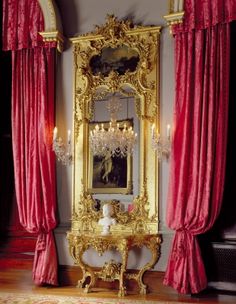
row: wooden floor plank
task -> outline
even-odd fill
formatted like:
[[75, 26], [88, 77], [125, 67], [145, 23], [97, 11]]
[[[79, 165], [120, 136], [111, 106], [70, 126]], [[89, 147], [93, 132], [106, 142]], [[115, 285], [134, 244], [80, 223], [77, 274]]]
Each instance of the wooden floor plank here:
[[[85, 294], [82, 289], [76, 288], [76, 285], [68, 286], [63, 286], [53, 287], [49, 286], [39, 287], [34, 285], [31, 278], [31, 271], [27, 270], [8, 269], [0, 270], [0, 291], [15, 293], [20, 292], [26, 292], [32, 294], [48, 295], [71, 296], [91, 297], [100, 298], [117, 298], [117, 290], [105, 288], [94, 288], [91, 293]], [[162, 281], [163, 277], [161, 273], [156, 278], [156, 290], [159, 291], [152, 292], [144, 296], [142, 295], [134, 294], [134, 291], [130, 291], [128, 295], [124, 298], [131, 300], [157, 301], [166, 301], [173, 302], [177, 301], [180, 303], [199, 303], [203, 304], [218, 303], [236, 303], [236, 296], [232, 295], [214, 294], [213, 293], [203, 294], [197, 297], [192, 297], [189, 295], [179, 295], [171, 288], [162, 285]]]

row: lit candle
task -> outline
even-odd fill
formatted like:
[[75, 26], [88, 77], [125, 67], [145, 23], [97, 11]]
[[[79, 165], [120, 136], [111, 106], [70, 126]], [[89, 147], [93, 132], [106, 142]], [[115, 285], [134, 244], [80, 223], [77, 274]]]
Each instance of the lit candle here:
[[58, 131], [56, 126], [53, 131], [53, 140], [54, 142], [57, 138], [57, 133]]
[[69, 145], [71, 142], [71, 130], [68, 130], [68, 138], [67, 139]]
[[169, 123], [167, 126], [167, 138], [170, 139], [170, 130], [171, 128]]

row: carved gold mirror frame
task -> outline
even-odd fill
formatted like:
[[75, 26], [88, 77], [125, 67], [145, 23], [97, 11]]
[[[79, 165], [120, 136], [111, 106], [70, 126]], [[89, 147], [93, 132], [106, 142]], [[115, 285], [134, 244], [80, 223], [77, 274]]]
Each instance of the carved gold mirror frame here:
[[[95, 233], [101, 231], [97, 223], [102, 214], [94, 209], [95, 201], [89, 190], [89, 127], [94, 111], [94, 102], [101, 99], [108, 94], [117, 93], [127, 96], [133, 96], [135, 101], [135, 110], [140, 123], [139, 132], [139, 195], [133, 198], [133, 208], [131, 212], [121, 210], [116, 208], [115, 213], [118, 224], [111, 228], [112, 233], [139, 233], [152, 234], [158, 232], [158, 161], [154, 152], [151, 147], [151, 126], [154, 122], [158, 127], [159, 123], [159, 59], [160, 27], [152, 26], [135, 26], [129, 21], [120, 21], [112, 15], [108, 15], [105, 25], [97, 26], [93, 32], [71, 39], [73, 44], [74, 60], [74, 143], [73, 186], [73, 199], [72, 230], [80, 233], [87, 232]], [[94, 73], [91, 68], [91, 59], [102, 54], [103, 50], [107, 48], [113, 49], [125, 47], [134, 50], [138, 55], [138, 64], [134, 71], [127, 70], [122, 75], [113, 69], [106, 75], [99, 73]], [[112, 193], [109, 200], [113, 202]]]

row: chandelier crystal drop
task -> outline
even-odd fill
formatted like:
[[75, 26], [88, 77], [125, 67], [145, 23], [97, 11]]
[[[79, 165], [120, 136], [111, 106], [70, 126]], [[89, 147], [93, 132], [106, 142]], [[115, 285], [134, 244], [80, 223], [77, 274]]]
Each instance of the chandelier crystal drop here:
[[103, 124], [100, 126], [97, 124], [94, 129], [90, 133], [89, 139], [90, 145], [93, 155], [101, 156], [105, 156], [109, 153], [114, 157], [125, 157], [128, 155], [133, 153], [135, 145], [137, 141], [137, 133], [134, 133], [132, 126], [127, 126], [126, 124], [122, 125], [117, 122], [117, 113], [119, 109], [120, 111], [121, 106], [119, 98], [117, 96], [113, 95], [108, 103], [107, 108], [110, 113], [110, 117], [111, 117], [108, 129], [105, 129]]

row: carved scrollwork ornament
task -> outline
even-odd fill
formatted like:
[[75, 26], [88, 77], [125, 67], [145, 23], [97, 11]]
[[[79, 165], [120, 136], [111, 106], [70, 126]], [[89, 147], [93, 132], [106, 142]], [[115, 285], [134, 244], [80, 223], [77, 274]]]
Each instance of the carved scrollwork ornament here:
[[[134, 90], [137, 95], [145, 95], [145, 99], [148, 106], [149, 116], [151, 120], [157, 113], [157, 108], [154, 101], [151, 99], [152, 91], [156, 89], [155, 81], [151, 81], [149, 75], [153, 72], [154, 68], [153, 59], [157, 60], [154, 48], [159, 47], [159, 41], [160, 27], [149, 27], [146, 34], [144, 36], [144, 27], [138, 26], [134, 27], [130, 21], [120, 21], [112, 15], [108, 15], [106, 24], [103, 26], [97, 26], [94, 32], [82, 35], [80, 37], [71, 39], [74, 46], [74, 56], [76, 73], [78, 81], [76, 84], [76, 97], [77, 101], [75, 106], [75, 112], [78, 113], [77, 106], [82, 111], [83, 115], [88, 115], [88, 119], [92, 117], [93, 110], [83, 107], [82, 103], [86, 103], [90, 100], [97, 97], [95, 91], [100, 87], [104, 87], [110, 92], [122, 92], [124, 85], [128, 83]], [[103, 49], [119, 47], [121, 46], [127, 46], [128, 48], [136, 50], [139, 56], [139, 65], [135, 72], [131, 73], [127, 71], [124, 75], [119, 75], [116, 71], [111, 71], [109, 75], [105, 76], [101, 74], [93, 75], [90, 68], [89, 63], [92, 57], [100, 55]], [[140, 119], [143, 116], [139, 115]]]
[[[82, 147], [83, 159], [86, 160], [88, 153], [87, 143], [88, 133], [88, 125], [94, 114], [94, 109], [95, 101], [98, 102], [111, 94], [119, 93], [124, 96], [130, 97], [134, 97], [135, 111], [137, 116], [142, 124], [143, 131], [140, 145], [144, 145], [144, 139], [148, 134], [148, 123], [157, 123], [156, 120], [159, 116], [159, 91], [158, 74], [160, 27], [151, 27], [136, 26], [129, 20], [119, 20], [113, 15], [108, 15], [105, 25], [97, 26], [94, 31], [71, 39], [73, 44], [75, 76], [74, 87], [74, 135], [76, 148], [75, 155], [78, 155], [76, 151]], [[155, 230], [158, 220], [156, 209], [150, 212], [149, 204], [156, 204], [157, 197], [150, 196], [149, 186], [148, 191], [143, 189], [140, 194], [133, 201], [134, 209], [130, 214], [121, 211], [117, 212], [118, 226], [111, 228], [115, 232], [118, 228], [119, 224], [124, 225], [128, 231], [135, 233], [143, 232], [148, 233]], [[88, 165], [85, 160], [83, 167], [83, 174], [79, 174], [80, 178], [83, 178], [85, 185], [80, 189], [81, 195], [77, 196], [72, 220], [76, 221], [76, 227], [81, 230], [100, 231], [96, 223], [100, 215], [93, 210], [94, 200], [86, 191], [88, 190], [86, 169]], [[137, 62], [136, 68], [132, 70], [126, 70], [122, 73], [115, 69], [112, 69], [105, 73], [101, 70], [95, 71], [91, 65], [91, 61], [95, 58], [99, 58], [103, 52], [113, 51], [115, 47], [124, 52], [123, 48], [132, 54], [136, 54]], [[144, 184], [149, 183], [151, 179], [151, 167], [148, 169], [147, 162], [146, 149], [144, 149], [143, 156], [143, 160], [141, 160], [141, 170], [143, 177], [140, 177], [140, 182]], [[132, 193], [132, 178], [129, 182], [127, 193]], [[149, 150], [148, 157], [154, 159], [154, 154]]]
[[[73, 45], [74, 65], [74, 98], [73, 105], [74, 145], [73, 186], [72, 225], [71, 230], [67, 235], [70, 253], [76, 264], [80, 266], [84, 277], [78, 282], [78, 286], [84, 288], [86, 293], [93, 287], [98, 278], [109, 281], [119, 280], [119, 297], [126, 294], [125, 280], [133, 278], [137, 281], [141, 293], [145, 294], [147, 289], [142, 279], [145, 271], [153, 267], [159, 258], [160, 237], [158, 233], [158, 162], [150, 144], [152, 123], [159, 124], [160, 109], [159, 104], [159, 57], [160, 35], [161, 28], [157, 26], [136, 26], [129, 20], [119, 20], [113, 15], [108, 15], [104, 25], [96, 26], [94, 31], [71, 39]], [[112, 197], [112, 193], [104, 199], [99, 197], [99, 208], [97, 209], [97, 197], [90, 184], [91, 150], [89, 146], [89, 138], [92, 124], [96, 123], [95, 110], [99, 105], [104, 106], [104, 101], [116, 94], [128, 104], [128, 98], [135, 102], [133, 110], [139, 134], [138, 161], [134, 164], [134, 160], [129, 156], [130, 165], [128, 170], [126, 187], [123, 192], [115, 192], [119, 195], [131, 195], [126, 201], [131, 208], [123, 209], [120, 202]], [[99, 255], [103, 255], [106, 250], [116, 249], [121, 254], [122, 264], [112, 261], [108, 262], [97, 272], [84, 262], [82, 258], [84, 252], [92, 247]], [[151, 261], [142, 267], [137, 274], [128, 273], [127, 268], [128, 252], [134, 247], [141, 247], [146, 246], [151, 252]], [[102, 226], [97, 223], [103, 217], [102, 208], [105, 203], [113, 205], [115, 224], [109, 226], [109, 235], [102, 235]], [[137, 185], [133, 183], [134, 165], [138, 165]], [[108, 58], [113, 58], [109, 62]], [[135, 194], [132, 193], [133, 187]]]

